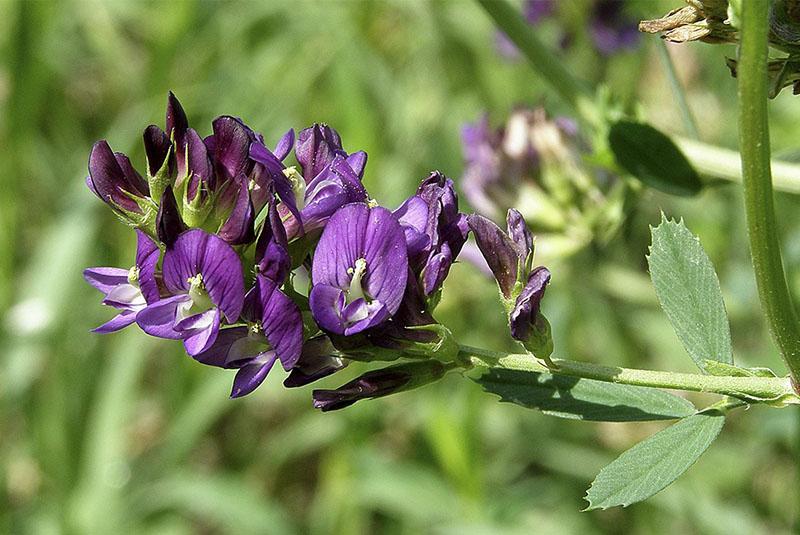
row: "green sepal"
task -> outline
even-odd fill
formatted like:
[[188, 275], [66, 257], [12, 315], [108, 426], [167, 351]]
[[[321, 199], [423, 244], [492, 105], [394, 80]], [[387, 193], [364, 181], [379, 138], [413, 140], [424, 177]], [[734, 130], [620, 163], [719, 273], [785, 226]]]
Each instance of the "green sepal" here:
[[174, 186], [175, 182], [175, 177], [171, 175], [169, 168], [170, 166], [170, 158], [173, 152], [173, 147], [170, 146], [161, 167], [156, 173], [155, 175], [149, 175], [150, 163], [148, 158], [147, 170], [148, 168], [148, 182], [150, 190], [151, 199], [160, 200], [167, 186]]
[[523, 346], [531, 353], [535, 356], [542, 359], [547, 359], [552, 355], [554, 348], [550, 323], [540, 312], [534, 323], [531, 335], [528, 340], [522, 342]]

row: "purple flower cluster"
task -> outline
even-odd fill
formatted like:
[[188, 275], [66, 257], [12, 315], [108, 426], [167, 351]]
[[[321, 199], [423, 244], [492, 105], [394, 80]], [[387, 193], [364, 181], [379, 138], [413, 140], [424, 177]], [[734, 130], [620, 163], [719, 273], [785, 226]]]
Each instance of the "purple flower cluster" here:
[[[449, 331], [432, 317], [445, 280], [472, 227], [490, 258], [507, 245], [485, 235], [481, 222], [460, 212], [453, 182], [437, 171], [423, 179], [416, 193], [392, 211], [370, 199], [362, 182], [367, 160], [365, 152], [346, 153], [338, 133], [328, 125], [315, 124], [296, 135], [290, 129], [271, 150], [261, 136], [236, 117], [222, 116], [212, 122], [212, 134], [204, 138], [190, 126], [178, 99], [169, 93], [165, 129], [149, 125], [143, 137], [147, 161], [145, 177], [138, 173], [125, 155], [113, 152], [106, 141], [97, 141], [90, 154], [87, 184], [121, 219], [136, 229], [138, 244], [133, 268], [91, 268], [84, 271], [86, 280], [105, 295], [103, 303], [119, 310], [118, 314], [95, 331], [107, 334], [135, 323], [150, 336], [181, 341], [187, 354], [202, 364], [237, 370], [231, 396], [244, 396], [260, 386], [277, 361], [289, 373], [285, 386], [302, 386], [342, 369], [349, 360], [394, 360], [407, 356], [417, 361], [369, 373], [333, 391], [314, 391], [315, 405], [325, 411], [340, 408], [362, 399], [404, 390], [438, 379], [456, 360], [458, 349]], [[513, 335], [521, 340], [537, 313], [545, 282], [540, 289], [524, 290], [510, 322]], [[518, 254], [527, 260], [532, 243], [528, 232], [527, 250]], [[296, 165], [287, 164], [293, 152]]]

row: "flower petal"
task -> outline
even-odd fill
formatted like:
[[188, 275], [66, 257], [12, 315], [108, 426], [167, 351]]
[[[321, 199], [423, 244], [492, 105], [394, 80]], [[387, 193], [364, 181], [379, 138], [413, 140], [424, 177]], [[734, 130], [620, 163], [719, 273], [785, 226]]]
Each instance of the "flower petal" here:
[[233, 209], [227, 220], [222, 225], [217, 234], [232, 245], [240, 245], [250, 243], [255, 239], [254, 225], [255, 217], [254, 209], [251, 201], [247, 178], [241, 173], [236, 179], [238, 191]]
[[232, 346], [241, 339], [248, 337], [248, 327], [239, 326], [219, 330], [218, 334], [213, 344], [206, 350], [193, 356], [194, 359], [204, 364], [225, 368], [228, 368], [229, 354]]
[[294, 145], [295, 139], [295, 133], [293, 129], [291, 129], [285, 133], [278, 142], [274, 150], [274, 154], [278, 160], [283, 161], [288, 155], [292, 149]]
[[551, 275], [548, 269], [540, 266], [532, 270], [526, 285], [518, 297], [514, 307], [509, 316], [509, 324], [513, 338], [523, 341], [527, 341], [531, 335], [531, 330], [539, 312], [542, 300], [547, 286], [550, 281]]
[[137, 313], [132, 310], [124, 310], [106, 323], [92, 330], [92, 332], [104, 334], [115, 332], [135, 322]]
[[161, 338], [174, 339], [180, 339], [184, 336], [173, 328], [175, 321], [177, 307], [182, 303], [190, 299], [187, 295], [176, 295], [150, 304], [139, 312], [136, 316], [136, 321], [140, 328], [149, 335]]
[[83, 271], [84, 279], [90, 284], [101, 292], [106, 295], [115, 287], [120, 284], [127, 284], [129, 270], [111, 267], [97, 267], [93, 268], [88, 268]]
[[160, 296], [157, 282], [155, 276], [155, 272], [160, 255], [160, 251], [158, 246], [147, 234], [136, 228], [137, 240], [136, 265], [139, 270], [138, 284], [148, 304], [159, 300]]
[[296, 304], [278, 289], [277, 284], [264, 276], [258, 276], [257, 280], [262, 306], [262, 320], [261, 324], [268, 341], [277, 354], [285, 370], [290, 370], [297, 362], [301, 354], [303, 339], [303, 323], [300, 311]]
[[313, 285], [309, 297], [309, 304], [314, 316], [314, 318], [320, 327], [325, 330], [337, 334], [344, 334], [346, 326], [340, 314], [344, 304], [345, 295], [342, 289], [326, 284], [319, 283]]
[[250, 393], [254, 390], [262, 383], [269, 373], [278, 357], [272, 352], [267, 352], [263, 358], [258, 358], [240, 368], [235, 377], [231, 394], [231, 398], [236, 398], [244, 396]]
[[[183, 320], [176, 329], [180, 328], [184, 333], [184, 346], [187, 353], [191, 356], [197, 355], [209, 349], [216, 339], [220, 328], [220, 312], [218, 308], [214, 308], [205, 312]], [[190, 335], [186, 336], [187, 331]]]

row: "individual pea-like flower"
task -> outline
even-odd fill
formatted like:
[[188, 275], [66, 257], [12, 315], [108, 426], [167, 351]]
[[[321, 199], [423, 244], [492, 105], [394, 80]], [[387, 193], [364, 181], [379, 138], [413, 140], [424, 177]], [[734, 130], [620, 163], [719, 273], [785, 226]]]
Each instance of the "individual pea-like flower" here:
[[549, 334], [549, 325], [540, 312], [540, 305], [546, 288], [550, 281], [550, 271], [542, 266], [531, 268], [533, 259], [533, 238], [523, 218], [516, 210], [509, 209], [507, 219], [507, 232], [502, 231], [495, 223], [480, 215], [469, 215], [469, 226], [475, 237], [477, 244], [497, 282], [508, 314], [510, 331], [513, 338], [521, 342], [530, 350], [542, 358], [548, 358], [553, 349]]
[[462, 181], [465, 196], [478, 213], [497, 220], [512, 206], [518, 209], [538, 235], [540, 254], [547, 258], [570, 256], [593, 241], [604, 243], [614, 234], [622, 223], [628, 186], [606, 170], [590, 163], [591, 149], [579, 133], [575, 122], [567, 118], [549, 119], [543, 109], [516, 109], [502, 128], [492, 129], [486, 116], [476, 123], [465, 126], [462, 136], [466, 166]]
[[87, 268], [83, 273], [85, 280], [104, 294], [103, 304], [116, 308], [121, 312], [104, 324], [94, 329], [93, 332], [104, 333], [115, 332], [135, 322], [137, 313], [146, 307], [148, 303], [153, 303], [159, 300], [159, 291], [155, 276], [155, 272], [160, 253], [158, 246], [143, 232], [137, 229], [137, 247], [135, 265], [129, 269], [106, 267]]
[[286, 371], [292, 370], [300, 357], [303, 344], [303, 324], [299, 308], [279, 288], [277, 283], [260, 274], [256, 278], [254, 286], [245, 297], [242, 316], [247, 326], [235, 326], [220, 330], [213, 344], [206, 350], [193, 357], [201, 363], [226, 368], [238, 368], [230, 397], [236, 398], [249, 394], [262, 383], [273, 367], [276, 361], [280, 361]]
[[307, 235], [315, 239], [333, 213], [345, 204], [367, 201], [369, 197], [361, 181], [367, 160], [366, 152], [360, 151], [348, 155], [342, 147], [341, 138], [336, 130], [327, 125], [314, 124], [298, 133], [295, 153], [300, 169], [284, 166], [263, 146], [256, 144], [251, 148], [251, 158], [284, 174], [288, 179], [294, 192], [297, 212], [292, 211], [288, 205], [280, 208], [289, 240]]
[[458, 211], [458, 200], [452, 181], [436, 170], [423, 180], [415, 194], [404, 202], [394, 213], [404, 230], [410, 265], [415, 275], [419, 277], [424, 295], [429, 296], [439, 290], [467, 238], [468, 229], [466, 216]]
[[217, 338], [223, 316], [230, 324], [238, 321], [243, 306], [244, 294], [244, 281], [241, 263], [237, 254], [222, 238], [199, 229], [189, 229], [181, 234], [164, 254], [162, 272], [164, 285], [169, 295], [149, 305], [137, 314], [136, 321], [145, 332], [156, 337], [183, 340], [186, 351], [191, 355], [197, 355], [208, 349]]
[[349, 336], [381, 324], [397, 311], [401, 303], [408, 275], [408, 259], [403, 230], [391, 212], [381, 207], [370, 207], [366, 204], [354, 203], [342, 207], [331, 217], [322, 234], [314, 254], [312, 269], [312, 287], [309, 298], [312, 314], [320, 327], [332, 333]]
[[149, 196], [149, 187], [146, 180], [135, 170], [127, 156], [121, 153], [114, 153], [106, 141], [102, 140], [95, 143], [91, 151], [89, 159], [89, 176], [85, 179], [89, 189], [110, 206], [119, 214], [127, 218], [133, 218], [144, 213], [143, 207]]

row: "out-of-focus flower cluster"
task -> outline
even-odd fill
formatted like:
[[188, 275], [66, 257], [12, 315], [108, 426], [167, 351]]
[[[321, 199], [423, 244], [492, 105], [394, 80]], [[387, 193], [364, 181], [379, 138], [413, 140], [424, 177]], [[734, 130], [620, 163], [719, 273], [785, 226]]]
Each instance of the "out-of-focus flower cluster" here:
[[567, 256], [576, 252], [595, 240], [605, 242], [615, 234], [624, 218], [624, 205], [628, 191], [626, 183], [600, 166], [591, 164], [592, 152], [588, 142], [581, 137], [576, 122], [566, 117], [549, 118], [543, 108], [514, 110], [502, 127], [492, 129], [487, 115], [463, 128], [462, 141], [466, 166], [462, 182], [467, 199], [478, 213], [495, 220], [501, 219], [509, 207], [515, 207], [537, 234], [537, 251], [547, 259]]
[[509, 213], [509, 234], [491, 230], [492, 223], [460, 213], [452, 180], [433, 171], [398, 209], [390, 210], [372, 201], [362, 183], [368, 156], [362, 151], [347, 153], [336, 130], [317, 123], [296, 134], [291, 129], [272, 146], [239, 118], [223, 115], [212, 122], [211, 134], [204, 137], [191, 127], [178, 99], [169, 93], [165, 130], [151, 124], [142, 135], [147, 159], [145, 175], [139, 173], [124, 154], [113, 152], [106, 140], [95, 143], [89, 159], [88, 187], [137, 233], [137, 250], [132, 268], [89, 268], [83, 273], [87, 281], [104, 294], [103, 302], [119, 313], [94, 331], [111, 333], [135, 323], [151, 336], [182, 341], [187, 355], [204, 364], [237, 370], [231, 396], [246, 396], [262, 383], [277, 361], [288, 373], [286, 387], [302, 386], [340, 370], [351, 360], [390, 361], [405, 358], [407, 362], [367, 373], [335, 390], [314, 390], [314, 405], [323, 410], [340, 409], [361, 399], [388, 395], [439, 379], [447, 370], [458, 367], [458, 346], [449, 330], [432, 316], [444, 282], [472, 227], [496, 274], [508, 312], [512, 336], [532, 348], [542, 336], [543, 319], [538, 308], [550, 275], [546, 268], [531, 269], [532, 239], [520, 215]]
[[[726, 0], [685, 0], [685, 5], [669, 12], [660, 18], [641, 21], [639, 27], [640, 32], [659, 34], [667, 41], [678, 43], [700, 41], [712, 44], [739, 43], [739, 2], [730, 2]], [[785, 57], [769, 59], [768, 72], [770, 82], [769, 96], [774, 99], [784, 87], [792, 87], [793, 94], [800, 94], [800, 63], [797, 59], [800, 52], [800, 4], [795, 0], [775, 0], [770, 3], [769, 44], [774, 50], [787, 53]], [[733, 77], [737, 76], [737, 61], [727, 57], [726, 62]]]
[[[596, 52], [602, 56], [609, 56], [619, 51], [635, 48], [639, 41], [636, 20], [629, 17], [624, 13], [624, 3], [620, 0], [592, 0], [589, 4], [589, 10], [586, 31]], [[523, 5], [523, 14], [525, 19], [531, 26], [535, 27], [558, 13], [559, 4], [566, 4], [555, 0], [526, 0]], [[497, 50], [504, 56], [510, 59], [515, 59], [519, 57], [519, 51], [504, 32], [498, 32], [496, 38]], [[569, 29], [562, 29], [559, 38], [559, 45], [563, 48], [569, 48], [575, 40], [575, 34]]]

